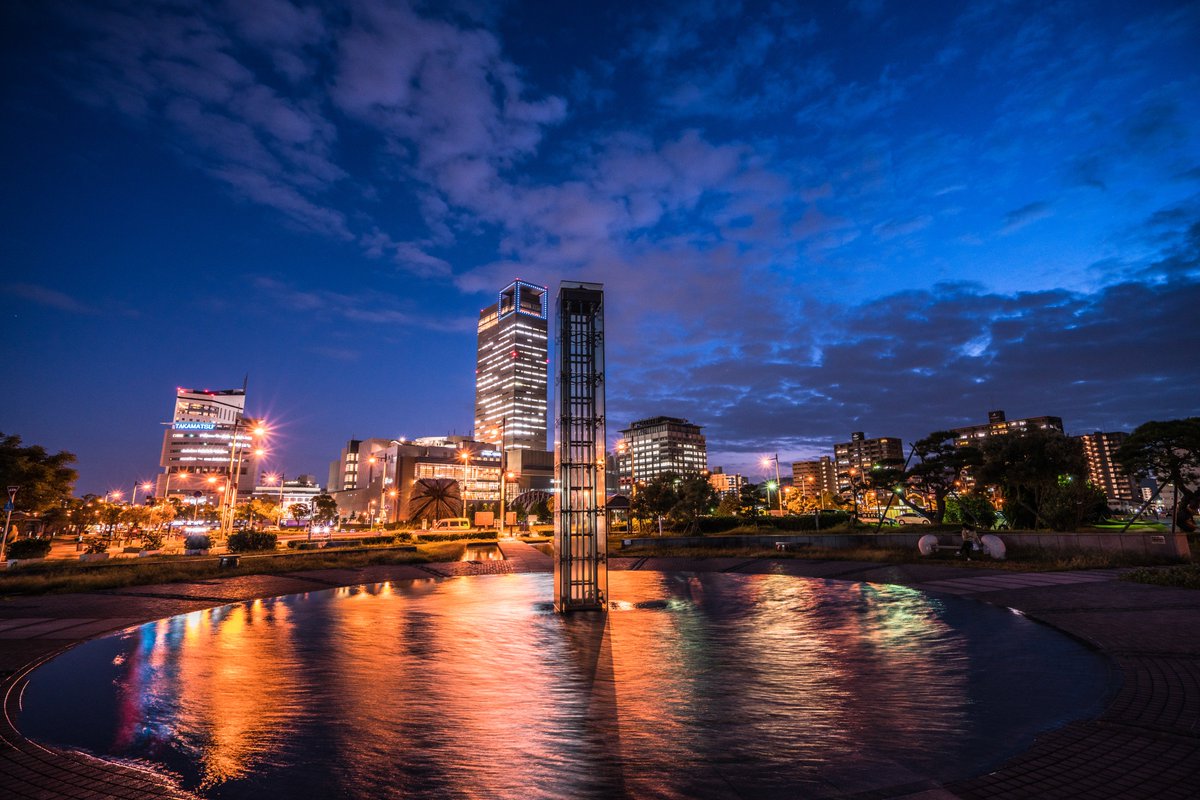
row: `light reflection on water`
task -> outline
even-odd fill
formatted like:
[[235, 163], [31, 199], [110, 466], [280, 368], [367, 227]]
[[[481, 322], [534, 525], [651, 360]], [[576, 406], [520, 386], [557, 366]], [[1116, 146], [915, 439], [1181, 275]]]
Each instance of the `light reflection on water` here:
[[[35, 671], [24, 695], [20, 726], [26, 734], [52, 743], [164, 764], [212, 797], [316, 796], [383, 797], [730, 797], [770, 793], [832, 795], [974, 772], [1028, 741], [1037, 730], [1091, 711], [1106, 689], [1104, 665], [1076, 644], [1017, 616], [960, 601], [942, 603], [910, 589], [765, 576], [612, 572], [609, 592], [619, 599], [609, 615], [556, 616], [549, 608], [550, 575], [509, 575], [356, 587], [229, 606], [163, 620], [81, 646]], [[81, 720], [80, 702], [97, 711]]]

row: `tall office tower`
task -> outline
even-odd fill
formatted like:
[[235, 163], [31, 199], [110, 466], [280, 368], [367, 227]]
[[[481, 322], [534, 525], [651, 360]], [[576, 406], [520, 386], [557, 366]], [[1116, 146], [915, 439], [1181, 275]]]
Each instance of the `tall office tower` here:
[[1137, 488], [1134, 481], [1125, 471], [1116, 458], [1116, 451], [1130, 434], [1123, 432], [1110, 432], [1106, 433], [1097, 431], [1091, 434], [1084, 434], [1074, 438], [1080, 439], [1083, 445], [1091, 483], [1104, 492], [1110, 505], [1127, 507], [1135, 504], [1138, 496]]
[[621, 431], [622, 439], [617, 441], [619, 481], [623, 491], [631, 489], [633, 480], [643, 484], [666, 472], [681, 477], [699, 476], [707, 467], [706, 441], [701, 427], [681, 418], [660, 416], [632, 422], [629, 428]]
[[172, 422], [164, 434], [160, 465], [164, 472], [157, 477], [156, 496], [162, 498], [172, 494], [192, 496], [197, 492], [215, 494], [230, 475], [236, 474], [236, 483], [239, 493], [254, 489], [257, 465], [250, 452], [253, 445], [252, 421], [244, 417], [245, 389], [215, 390], [201, 390], [178, 388]]
[[478, 327], [474, 436], [480, 441], [503, 442], [503, 450], [524, 449], [547, 451], [548, 345], [547, 288], [516, 280], [500, 292], [498, 302], [480, 312]]
[[850, 442], [835, 444], [835, 451], [838, 491], [844, 494], [849, 493], [853, 486], [862, 482], [864, 474], [868, 474], [876, 464], [886, 461], [904, 461], [902, 440], [897, 437], [886, 437], [867, 439], [863, 432], [853, 432]]

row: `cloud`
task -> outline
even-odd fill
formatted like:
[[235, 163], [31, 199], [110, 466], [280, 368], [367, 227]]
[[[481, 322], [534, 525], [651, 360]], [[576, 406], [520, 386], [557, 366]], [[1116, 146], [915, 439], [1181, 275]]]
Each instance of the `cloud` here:
[[1049, 203], [1042, 201], [1036, 201], [1012, 210], [1005, 214], [1005, 221], [1000, 233], [1005, 235], [1013, 233], [1035, 222], [1046, 218], [1052, 215], [1053, 211]]
[[249, 284], [258, 291], [261, 303], [255, 303], [255, 308], [274, 308], [290, 315], [306, 315], [325, 320], [368, 326], [395, 326], [403, 329], [461, 333], [475, 328], [475, 320], [463, 317], [423, 313], [412, 308], [412, 303], [384, 292], [371, 290], [352, 293], [300, 288], [290, 282], [271, 276], [249, 276]]
[[27, 301], [68, 313], [89, 315], [98, 313], [98, 310], [63, 292], [40, 285], [23, 283], [7, 284], [4, 290], [9, 294], [14, 295]]

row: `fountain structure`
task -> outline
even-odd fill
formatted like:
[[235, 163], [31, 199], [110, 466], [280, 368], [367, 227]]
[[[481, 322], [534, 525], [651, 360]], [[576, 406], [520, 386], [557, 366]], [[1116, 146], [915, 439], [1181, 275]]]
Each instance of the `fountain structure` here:
[[556, 348], [558, 371], [556, 379], [555, 463], [558, 486], [555, 514], [554, 608], [561, 613], [584, 610], [606, 610], [608, 601], [607, 588], [605, 493], [606, 428], [605, 419], [603, 304], [603, 284], [565, 281], [560, 284], [557, 300]]

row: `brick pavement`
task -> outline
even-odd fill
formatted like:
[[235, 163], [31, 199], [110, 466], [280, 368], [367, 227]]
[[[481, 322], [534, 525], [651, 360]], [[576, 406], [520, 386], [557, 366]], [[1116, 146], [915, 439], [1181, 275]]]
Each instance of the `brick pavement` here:
[[[1030, 749], [988, 774], [944, 786], [924, 784], [897, 785], [892, 793], [873, 791], [870, 797], [919, 800], [1054, 798], [1200, 798], [1200, 593], [1119, 582], [1115, 571], [1023, 574], [936, 564], [872, 564], [834, 560], [616, 558], [610, 559], [610, 569], [725, 571], [903, 584], [1016, 609], [1050, 624], [1108, 654], [1123, 681], [1112, 703], [1097, 720], [1076, 722], [1040, 736]], [[500, 542], [505, 561], [320, 570], [276, 576], [252, 576], [76, 595], [6, 598], [0, 601], [0, 674], [4, 713], [0, 719], [0, 796], [16, 798], [96, 798], [187, 797], [187, 793], [156, 774], [95, 759], [82, 754], [46, 749], [20, 736], [9, 720], [25, 674], [38, 662], [79, 641], [132, 625], [217, 604], [344, 585], [510, 572], [544, 572], [552, 570], [552, 558], [522, 542]]]

